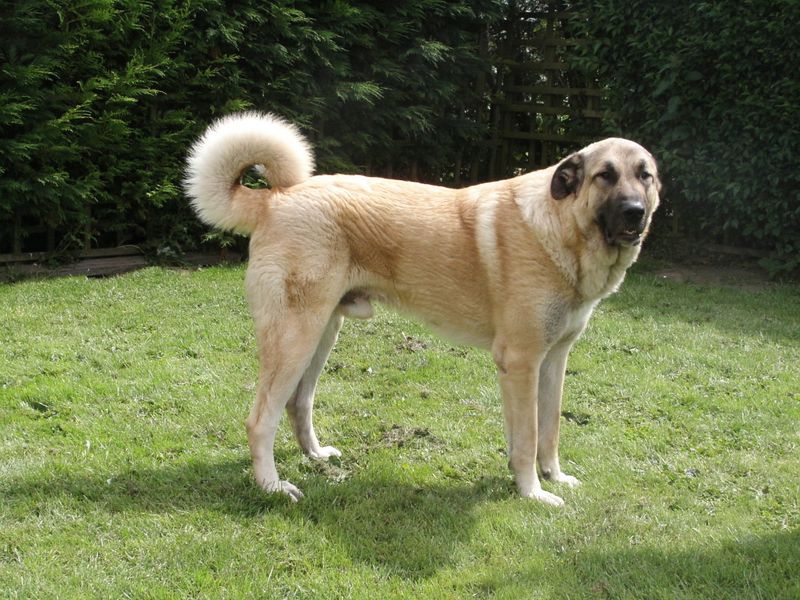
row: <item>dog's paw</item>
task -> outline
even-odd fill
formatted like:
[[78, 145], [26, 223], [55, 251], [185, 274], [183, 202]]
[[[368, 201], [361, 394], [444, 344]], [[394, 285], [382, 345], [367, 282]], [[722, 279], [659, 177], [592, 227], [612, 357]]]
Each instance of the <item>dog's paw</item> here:
[[554, 482], [564, 484], [572, 488], [580, 486], [582, 482], [575, 477], [564, 473], [560, 473], [556, 476], [550, 477], [549, 479]]
[[543, 503], [551, 506], [560, 507], [564, 505], [564, 500], [560, 497], [556, 495], [546, 491], [542, 490], [537, 490], [530, 493], [528, 497], [536, 500]]
[[282, 480], [283, 481], [266, 482], [261, 486], [266, 492], [273, 493], [279, 493], [288, 497], [292, 502], [296, 502], [303, 497], [303, 493], [294, 485], [288, 481]]
[[315, 450], [309, 451], [308, 454], [309, 457], [316, 460], [326, 460], [332, 457], [340, 457], [341, 453], [338, 449], [332, 446], [327, 446], [325, 447], [320, 447]]

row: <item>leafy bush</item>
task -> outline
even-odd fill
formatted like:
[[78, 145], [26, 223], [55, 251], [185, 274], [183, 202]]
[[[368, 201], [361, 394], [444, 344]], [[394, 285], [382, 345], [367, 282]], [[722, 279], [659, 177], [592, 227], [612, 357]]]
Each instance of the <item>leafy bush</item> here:
[[768, 265], [776, 274], [792, 272], [800, 267], [800, 172], [794, 167], [800, 150], [797, 115], [800, 110], [800, 79], [796, 76], [800, 58], [800, 45], [794, 28], [800, 20], [800, 5], [794, 0], [723, 2], [695, 2], [688, 0], [674, 2], [578, 0], [573, 4], [582, 17], [576, 24], [584, 41], [579, 61], [584, 67], [594, 70], [606, 88], [615, 130], [640, 140], [654, 150], [665, 174], [667, 209], [677, 216], [681, 229], [698, 236], [770, 250]]

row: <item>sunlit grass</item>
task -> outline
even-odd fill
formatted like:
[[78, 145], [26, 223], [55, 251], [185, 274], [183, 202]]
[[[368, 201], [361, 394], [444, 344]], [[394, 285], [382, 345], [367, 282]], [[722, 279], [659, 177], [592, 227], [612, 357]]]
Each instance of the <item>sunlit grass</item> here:
[[418, 324], [381, 310], [373, 321], [347, 323], [320, 384], [315, 421], [322, 442], [342, 449], [342, 459], [319, 465], [302, 457], [284, 421], [275, 447], [280, 472], [307, 494], [298, 505], [262, 494], [252, 482], [243, 422], [252, 399], [256, 365], [252, 328], [243, 298], [242, 268], [189, 271], [150, 269], [101, 281], [74, 278], [5, 284], [0, 293], [0, 597], [50, 598], [285, 597], [324, 598], [604, 597], [793, 598], [800, 596], [800, 476], [800, 288], [772, 285], [759, 292], [671, 283], [645, 273], [630, 276], [619, 294], [602, 304], [570, 359], [561, 436], [564, 469], [585, 481], [576, 491], [547, 485], [568, 501], [561, 511], [516, 498], [507, 469], [498, 392], [489, 356], [439, 340]]

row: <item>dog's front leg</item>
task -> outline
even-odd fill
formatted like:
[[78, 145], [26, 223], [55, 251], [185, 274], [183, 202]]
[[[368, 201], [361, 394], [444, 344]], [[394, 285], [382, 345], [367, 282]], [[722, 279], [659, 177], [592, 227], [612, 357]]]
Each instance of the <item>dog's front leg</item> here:
[[532, 498], [553, 506], [560, 506], [564, 504], [561, 498], [542, 489], [536, 470], [536, 462], [538, 443], [538, 383], [540, 366], [542, 361], [541, 355], [526, 348], [517, 349], [498, 343], [492, 353], [497, 365], [503, 401], [503, 408], [509, 456], [509, 465], [514, 475], [521, 496]]
[[561, 472], [558, 449], [560, 428], [560, 419], [563, 385], [568, 353], [572, 345], [572, 341], [566, 341], [554, 346], [547, 354], [540, 368], [540, 373], [538, 385], [538, 445], [537, 456], [542, 476], [547, 479], [574, 487], [580, 484], [579, 479]]

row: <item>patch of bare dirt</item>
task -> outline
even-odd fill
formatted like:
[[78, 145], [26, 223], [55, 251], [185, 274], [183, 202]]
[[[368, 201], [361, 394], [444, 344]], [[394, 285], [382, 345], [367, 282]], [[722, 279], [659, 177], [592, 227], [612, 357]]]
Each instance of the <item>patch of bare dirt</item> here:
[[745, 266], [726, 264], [675, 264], [659, 268], [653, 272], [655, 276], [683, 283], [730, 286], [752, 291], [757, 291], [769, 286], [771, 282], [766, 272], [756, 266]]
[[395, 424], [387, 431], [384, 431], [381, 437], [381, 440], [384, 446], [402, 447], [415, 440], [426, 438], [433, 442], [435, 439], [427, 428], [407, 427]]

